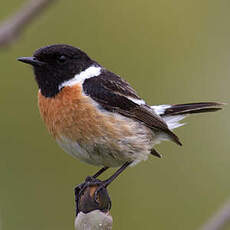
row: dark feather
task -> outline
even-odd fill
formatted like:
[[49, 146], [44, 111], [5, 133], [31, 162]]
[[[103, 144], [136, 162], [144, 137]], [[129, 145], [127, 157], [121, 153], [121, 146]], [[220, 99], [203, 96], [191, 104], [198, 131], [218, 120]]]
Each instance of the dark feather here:
[[223, 109], [220, 107], [224, 105], [223, 103], [211, 102], [201, 102], [199, 103], [193, 103], [183, 104], [171, 105], [171, 107], [165, 110], [164, 113], [165, 114], [160, 115], [163, 116], [182, 115], [198, 113], [210, 112], [214, 112]]
[[101, 75], [97, 77], [99, 81], [103, 82], [103, 86], [116, 93], [126, 96], [131, 97], [135, 99], [141, 99], [137, 94], [133, 88], [129, 85], [130, 84], [115, 74], [107, 70], [103, 70]]
[[155, 149], [151, 149], [151, 153], [154, 157], [155, 156], [159, 158], [162, 158], [162, 154], [158, 153]]

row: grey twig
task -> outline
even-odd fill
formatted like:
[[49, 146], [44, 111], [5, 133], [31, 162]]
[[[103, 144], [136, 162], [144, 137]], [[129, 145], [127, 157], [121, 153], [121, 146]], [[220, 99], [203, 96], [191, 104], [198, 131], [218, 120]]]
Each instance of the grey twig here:
[[56, 0], [32, 0], [27, 3], [14, 15], [5, 21], [0, 25], [0, 47], [6, 46], [11, 44], [14, 40], [16, 40], [25, 27], [51, 3], [55, 1]]
[[112, 230], [112, 225], [113, 221], [112, 217], [109, 213], [105, 213], [99, 210], [95, 210], [85, 214], [86, 213], [81, 212], [79, 213], [75, 220], [75, 229], [78, 230]]
[[225, 203], [223, 207], [212, 217], [210, 219], [200, 230], [219, 230], [224, 229], [229, 223], [230, 225], [230, 199], [229, 201]]

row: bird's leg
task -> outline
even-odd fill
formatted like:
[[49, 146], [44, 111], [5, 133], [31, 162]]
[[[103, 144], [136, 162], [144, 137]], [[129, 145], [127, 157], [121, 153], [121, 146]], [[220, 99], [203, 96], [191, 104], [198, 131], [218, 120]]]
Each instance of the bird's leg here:
[[99, 176], [110, 167], [105, 166], [105, 167], [102, 168], [92, 176], [87, 176], [84, 183], [82, 183], [75, 188], [75, 190], [82, 190], [78, 192], [84, 191], [85, 188], [89, 186], [89, 182], [91, 186], [92, 184], [93, 186], [93, 183], [99, 184], [98, 183], [99, 180], [95, 179]]
[[85, 188], [88, 187], [88, 184], [91, 183], [98, 181], [97, 182], [100, 180], [96, 180], [97, 177], [101, 175], [104, 171], [105, 171], [110, 167], [106, 167], [106, 166], [102, 168], [92, 176], [87, 176], [84, 183], [79, 184], [75, 189], [75, 193], [77, 191], [81, 192], [79, 191], [84, 191]]
[[97, 186], [97, 188], [94, 194], [94, 198], [95, 202], [97, 202], [97, 198], [99, 193], [102, 188], [106, 189], [107, 186], [111, 183], [127, 168], [132, 162], [126, 162], [110, 177], [107, 179], [103, 181], [101, 181], [95, 178], [97, 177], [106, 170], [108, 169], [108, 167], [104, 167], [97, 172], [94, 176], [88, 176], [85, 181], [85, 182], [77, 186], [75, 189], [76, 204], [77, 210], [78, 212], [78, 207], [79, 199], [82, 195], [86, 188], [92, 186]]
[[105, 187], [106, 187], [112, 182], [126, 169], [132, 162], [127, 162], [123, 164], [112, 176], [107, 179], [103, 181], [102, 182], [104, 186]]
[[97, 188], [94, 194], [95, 198], [94, 196], [95, 201], [97, 201], [97, 196], [99, 191], [103, 188], [105, 188], [110, 184], [125, 170], [132, 162], [127, 162], [123, 164], [112, 176], [107, 179], [103, 181], [102, 180], [100, 184]]
[[106, 167], [106, 166], [102, 168], [91, 177], [96, 178], [101, 175], [101, 174], [105, 171], [110, 167]]

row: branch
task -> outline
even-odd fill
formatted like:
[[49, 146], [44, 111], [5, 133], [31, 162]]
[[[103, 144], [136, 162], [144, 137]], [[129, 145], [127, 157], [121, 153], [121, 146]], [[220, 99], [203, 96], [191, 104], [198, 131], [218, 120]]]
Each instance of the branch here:
[[37, 16], [49, 5], [56, 0], [32, 0], [29, 2], [13, 16], [2, 23], [0, 27], [0, 47], [6, 46], [11, 44], [12, 43], [16, 40], [27, 25]]
[[86, 180], [86, 182], [76, 187], [75, 190], [76, 211], [75, 228], [77, 230], [112, 230], [113, 219], [109, 212], [111, 208], [111, 201], [106, 188], [102, 187], [98, 192], [98, 194], [95, 201], [95, 192], [100, 185], [101, 185], [101, 181], [97, 179], [92, 178], [92, 179], [88, 184]]
[[227, 201], [222, 208], [212, 217], [210, 219], [200, 230], [219, 230], [224, 229], [225, 226], [230, 223], [230, 201]]
[[75, 220], [75, 229], [78, 230], [112, 230], [112, 221], [113, 223], [112, 217], [108, 214], [110, 213], [103, 213], [103, 212], [99, 210], [95, 210], [85, 214], [82, 212], [79, 213]]

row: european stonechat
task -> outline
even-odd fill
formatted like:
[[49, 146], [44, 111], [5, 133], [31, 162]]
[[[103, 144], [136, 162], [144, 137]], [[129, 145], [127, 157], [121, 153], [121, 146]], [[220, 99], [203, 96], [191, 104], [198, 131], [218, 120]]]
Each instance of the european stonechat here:
[[93, 60], [84, 52], [77, 48], [63, 44], [55, 44], [38, 49], [32, 57], [22, 57], [17, 60], [32, 65], [34, 70], [35, 78], [39, 88], [38, 95], [38, 102], [40, 113], [49, 131], [63, 149], [71, 155], [87, 163], [104, 167], [93, 176], [95, 178], [110, 167], [117, 167], [122, 166], [110, 178], [104, 181], [104, 186], [106, 186], [120, 174], [127, 166], [136, 164], [143, 160], [146, 160], [150, 154], [158, 157], [162, 156], [153, 148], [163, 140], [170, 140], [181, 146], [179, 138], [171, 131], [184, 124], [178, 123], [187, 115], [195, 113], [210, 112], [220, 110], [223, 104], [214, 102], [206, 102], [185, 104], [163, 105], [149, 106], [144, 100], [140, 98], [132, 87], [127, 82], [117, 75], [111, 72]]

